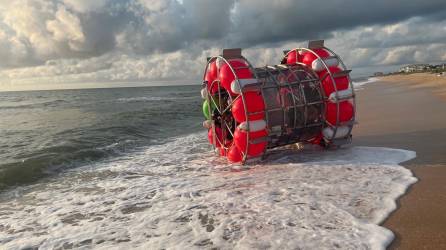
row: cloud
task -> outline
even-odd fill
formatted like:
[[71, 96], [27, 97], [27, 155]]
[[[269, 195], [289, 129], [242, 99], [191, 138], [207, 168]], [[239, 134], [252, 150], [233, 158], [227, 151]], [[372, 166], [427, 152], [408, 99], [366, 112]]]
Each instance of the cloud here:
[[76, 11], [81, 13], [99, 11], [103, 8], [104, 8], [107, 2], [107, 0], [93, 0], [95, 1], [89, 0], [64, 0], [63, 3], [70, 8]]
[[423, 1], [419, 0], [406, 1], [400, 0], [392, 1], [338, 0], [334, 1], [286, 0], [119, 0], [20, 0], [10, 1], [0, 0], [0, 83], [42, 82], [125, 81], [154, 81], [158, 80], [179, 81], [199, 81], [206, 56], [218, 54], [221, 48], [243, 47], [245, 55], [256, 65], [277, 63], [282, 55], [282, 50], [305, 45], [305, 41], [312, 39], [326, 39], [328, 45], [341, 55], [349, 67], [440, 61], [446, 59], [446, 2], [442, 0]]
[[160, 54], [152, 54], [149, 56], [131, 56], [120, 53], [108, 53], [104, 55], [87, 59], [69, 59], [49, 60], [44, 65], [7, 69], [0, 72], [0, 79], [8, 79], [8, 83], [14, 83], [18, 84], [29, 83], [38, 78], [42, 82], [48, 81], [60, 84], [64, 83], [97, 82], [128, 81], [161, 80], [178, 81], [179, 79], [184, 83], [200, 83], [199, 77], [196, 72], [203, 72], [203, 65], [206, 61], [206, 54], [214, 53], [218, 53], [217, 49], [213, 51], [206, 50], [196, 54], [195, 55], [184, 51], [178, 51]]
[[243, 0], [237, 2], [234, 16], [235, 22], [234, 39], [246, 45], [259, 44], [269, 42], [279, 42], [292, 39], [302, 40], [331, 37], [331, 32], [335, 30], [345, 30], [360, 26], [391, 24], [416, 16], [430, 17], [439, 13], [443, 13], [442, 18], [444, 18], [446, 2], [441, 0], [426, 1], [422, 0], [413, 0], [409, 2], [404, 0], [395, 0], [391, 1], [385, 0], [368, 1], [348, 0], [323, 1], [305, 0], [280, 0], [276, 1], [262, 0]]
[[51, 33], [53, 40], [59, 42], [66, 42], [70, 50], [77, 51], [83, 51], [83, 46], [82, 46], [85, 42], [85, 36], [81, 27], [79, 18], [75, 15], [67, 10], [63, 5], [59, 5], [55, 14], [55, 19], [46, 22], [46, 28], [49, 33]]
[[341, 31], [333, 32], [334, 37], [328, 41], [337, 51], [347, 62], [352, 67], [361, 67], [371, 65], [383, 65], [438, 62], [443, 61], [442, 57], [446, 52], [446, 45], [444, 42], [446, 39], [446, 18], [441, 21], [433, 21], [419, 17], [414, 17], [401, 22], [387, 25], [375, 25], [363, 27], [359, 27], [348, 31]]
[[[119, 51], [126, 53], [141, 54], [147, 55], [154, 53], [175, 51], [186, 48], [198, 41], [210, 41], [219, 39], [226, 35], [231, 27], [230, 16], [233, 1], [184, 0], [182, 4], [175, 0], [133, 0], [85, 1], [67, 0], [63, 1], [53, 0], [18, 0], [11, 3], [1, 2], [3, 6], [0, 10], [0, 43], [5, 47], [25, 47], [25, 50], [21, 49], [21, 53], [26, 53], [25, 57], [10, 53], [8, 58], [21, 58], [20, 61], [10, 59], [2, 61], [2, 67], [36, 64], [42, 64], [47, 60], [99, 56], [105, 53]], [[18, 44], [11, 41], [20, 41]]]

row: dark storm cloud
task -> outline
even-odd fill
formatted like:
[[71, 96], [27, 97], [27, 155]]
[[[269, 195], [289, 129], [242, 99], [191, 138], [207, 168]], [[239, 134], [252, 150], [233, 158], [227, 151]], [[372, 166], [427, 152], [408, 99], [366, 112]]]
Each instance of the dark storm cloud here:
[[190, 44], [200, 40], [218, 40], [225, 36], [231, 27], [230, 16], [230, 11], [233, 6], [233, 0], [219, 0], [215, 1], [203, 0], [185, 0], [180, 3], [175, 0], [155, 0], [149, 1], [115, 0], [107, 2], [101, 12], [96, 11], [82, 15], [83, 25], [87, 37], [95, 37], [94, 42], [100, 46], [95, 47], [96, 52], [100, 53], [105, 50], [115, 49], [115, 48], [139, 54], [150, 54], [154, 52], [172, 52], [190, 46]]
[[239, 0], [237, 4], [234, 18], [235, 22], [233, 32], [234, 41], [249, 45], [253, 45], [271, 42], [280, 42], [293, 39], [299, 40], [313, 38], [327, 38], [331, 36], [330, 32], [337, 30], [348, 29], [363, 25], [390, 24], [416, 16], [420, 16], [429, 19], [445, 20], [446, 1], [442, 0], [427, 1], [423, 0], [414, 0], [410, 1], [402, 0], [385, 0], [369, 1], [347, 0], [322, 1], [308, 0], [282, 0], [278, 1], [260, 0]]

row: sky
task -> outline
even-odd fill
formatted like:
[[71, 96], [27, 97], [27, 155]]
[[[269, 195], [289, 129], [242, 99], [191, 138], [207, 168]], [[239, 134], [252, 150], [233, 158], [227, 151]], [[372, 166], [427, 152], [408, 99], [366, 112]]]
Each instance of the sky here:
[[308, 40], [324, 39], [327, 46], [341, 56], [349, 68], [361, 72], [365, 69], [391, 69], [403, 64], [439, 62], [446, 61], [446, 0], [440, 0], [273, 0], [73, 0], [0, 0], [0, 90], [41, 89], [146, 85], [188, 84], [199, 83], [204, 70], [206, 57], [220, 54], [222, 48], [243, 48], [243, 54], [256, 66], [279, 63], [283, 50], [306, 46]]

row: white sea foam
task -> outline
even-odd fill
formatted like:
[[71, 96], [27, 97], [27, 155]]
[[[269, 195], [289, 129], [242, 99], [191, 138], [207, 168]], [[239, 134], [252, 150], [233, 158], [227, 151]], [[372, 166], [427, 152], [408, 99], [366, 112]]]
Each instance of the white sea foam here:
[[380, 79], [373, 77], [371, 77], [365, 80], [359, 81], [353, 81], [353, 85], [355, 88], [355, 90], [359, 90], [363, 89], [364, 85], [366, 85], [366, 84], [378, 81]]
[[403, 194], [408, 186], [416, 181], [411, 172], [397, 164], [415, 157], [415, 152], [395, 149], [366, 147], [355, 147], [326, 152], [311, 147], [297, 152], [287, 149], [273, 150], [266, 162], [251, 166], [245, 171], [232, 171], [223, 159], [212, 156], [205, 140], [205, 133], [178, 138], [162, 145], [152, 146], [139, 153], [78, 169], [43, 183], [34, 185], [30, 190], [15, 190], [3, 195], [0, 205], [0, 244], [6, 249], [17, 249], [38, 246], [42, 249], [63, 248], [134, 249], [193, 249], [197, 248], [244, 249], [258, 248], [289, 249], [383, 249], [393, 238], [392, 232], [378, 225], [396, 206], [395, 199]]

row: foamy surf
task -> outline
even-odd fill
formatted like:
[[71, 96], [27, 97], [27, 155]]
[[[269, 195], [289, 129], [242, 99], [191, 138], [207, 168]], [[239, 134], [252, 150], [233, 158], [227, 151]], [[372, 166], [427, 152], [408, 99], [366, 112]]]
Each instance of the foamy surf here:
[[251, 248], [296, 249], [384, 249], [393, 239], [392, 232], [378, 225], [396, 207], [395, 200], [404, 193], [408, 186], [416, 181], [411, 172], [397, 164], [415, 157], [415, 152], [395, 149], [366, 147], [355, 147], [332, 151], [324, 151], [311, 148], [296, 152], [287, 149], [275, 150], [266, 162], [256, 165], [245, 171], [235, 172], [221, 159], [212, 157], [203, 132], [175, 139], [165, 144], [153, 146], [134, 154], [74, 170], [62, 176], [23, 190], [16, 190], [3, 194], [0, 206], [0, 244], [6, 249], [14, 249], [38, 247], [42, 249], [62, 248], [133, 249], [196, 249], [200, 248], [241, 249]]
[[354, 79], [353, 84], [353, 85], [355, 88], [355, 90], [362, 90], [364, 87], [364, 85], [374, 82], [378, 81], [379, 79], [375, 77], [371, 77], [365, 80], [361, 80], [355, 81]]

